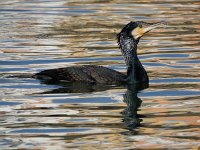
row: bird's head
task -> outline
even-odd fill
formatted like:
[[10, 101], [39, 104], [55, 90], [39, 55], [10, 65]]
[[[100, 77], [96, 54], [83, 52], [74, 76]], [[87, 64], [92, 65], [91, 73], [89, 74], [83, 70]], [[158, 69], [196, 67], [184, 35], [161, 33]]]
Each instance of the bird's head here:
[[127, 35], [128, 36], [134, 36], [132, 37], [136, 40], [139, 40], [144, 34], [156, 28], [161, 27], [167, 24], [166, 23], [166, 22], [149, 23], [148, 23], [141, 21], [137, 21], [135, 22], [131, 22], [126, 25], [122, 30], [120, 33], [123, 33]]
[[149, 23], [148, 23], [141, 21], [137, 21], [135, 22], [131, 22], [124, 26], [120, 33], [117, 36], [118, 44], [121, 50], [123, 56], [124, 56], [126, 64], [129, 66], [130, 66], [132, 59], [132, 57], [136, 57], [137, 55], [137, 45], [139, 41], [140, 38], [148, 32], [156, 28], [165, 26], [166, 24], [165, 22]]

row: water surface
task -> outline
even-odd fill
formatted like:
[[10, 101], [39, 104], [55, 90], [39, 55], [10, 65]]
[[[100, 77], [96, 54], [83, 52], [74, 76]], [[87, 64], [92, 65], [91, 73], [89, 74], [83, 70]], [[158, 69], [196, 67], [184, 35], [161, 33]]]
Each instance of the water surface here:
[[[199, 36], [200, 28], [200, 16], [199, 1], [193, 0], [170, 1], [142, 0], [138, 2], [133, 2], [129, 0], [106, 0], [102, 1], [88, 0], [54, 0], [48, 1], [36, 0], [32, 1], [8, 0], [0, 2], [0, 109], [0, 149], [104, 149], [186, 149], [197, 149], [200, 145], [199, 117], [200, 81], [199, 76], [200, 40]], [[82, 85], [65, 85], [45, 84], [33, 79], [5, 78], [10, 75], [33, 73], [46, 69], [75, 65], [92, 64], [105, 66], [123, 72], [127, 70], [116, 41], [116, 35], [125, 24], [135, 20], [142, 20], [148, 22], [169, 21], [169, 28], [155, 30], [142, 38], [139, 44], [139, 56], [147, 71], [150, 79], [150, 87], [140, 91], [134, 87], [118, 87]]]

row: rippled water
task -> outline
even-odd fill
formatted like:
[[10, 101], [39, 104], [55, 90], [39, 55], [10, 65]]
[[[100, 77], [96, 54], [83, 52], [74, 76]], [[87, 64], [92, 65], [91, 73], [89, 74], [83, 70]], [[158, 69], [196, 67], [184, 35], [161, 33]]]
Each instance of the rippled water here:
[[[0, 149], [7, 149], [101, 149], [99, 148], [112, 149], [197, 149], [200, 145], [199, 114], [200, 84], [200, 58], [200, 19], [199, 0], [162, 1], [150, 0], [142, 0], [138, 2], [133, 2], [129, 0], [106, 0], [102, 1], [88, 0], [44, 0], [7, 0], [0, 2], [0, 107]], [[150, 80], [150, 87], [139, 92], [135, 87], [110, 87], [83, 85], [48, 85], [33, 79], [6, 78], [7, 75], [34, 73], [45, 69], [62, 67], [74, 65], [91, 64], [102, 65], [123, 72], [127, 71], [116, 42], [116, 35], [125, 24], [134, 20], [141, 20], [149, 22], [164, 20], [169, 22], [169, 28], [155, 30], [141, 39], [139, 46], [140, 58], [148, 73]]]

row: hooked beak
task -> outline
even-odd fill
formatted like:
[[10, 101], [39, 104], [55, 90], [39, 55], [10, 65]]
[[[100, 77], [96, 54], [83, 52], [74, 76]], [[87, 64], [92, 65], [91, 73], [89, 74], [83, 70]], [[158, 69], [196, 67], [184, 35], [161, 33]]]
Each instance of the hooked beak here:
[[167, 23], [163, 21], [164, 22], [152, 23], [147, 23], [143, 22], [141, 23], [142, 27], [138, 27], [132, 31], [132, 34], [135, 39], [139, 39], [141, 37], [146, 33], [154, 29], [159, 27], [163, 27], [167, 25]]
[[151, 24], [148, 25], [143, 27], [144, 31], [144, 33], [146, 33], [154, 29], [159, 27], [163, 27], [167, 25], [167, 22], [162, 21], [162, 22], [155, 23]]

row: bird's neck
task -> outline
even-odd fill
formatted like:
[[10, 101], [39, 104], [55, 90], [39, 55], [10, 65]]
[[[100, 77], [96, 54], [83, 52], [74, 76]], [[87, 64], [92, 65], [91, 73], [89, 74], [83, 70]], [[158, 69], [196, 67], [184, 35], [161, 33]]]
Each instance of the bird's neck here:
[[135, 40], [132, 36], [125, 34], [120, 34], [122, 35], [118, 35], [118, 42], [121, 49], [122, 55], [124, 56], [127, 67], [127, 79], [126, 79], [128, 83], [132, 84], [144, 82], [148, 81], [148, 77], [146, 72], [139, 59], [137, 53], [137, 45], [139, 42], [139, 40]]
[[137, 58], [137, 53], [132, 57], [131, 62], [129, 66], [127, 66], [127, 79], [126, 79], [128, 83], [132, 84], [137, 83], [139, 83], [147, 81], [147, 74], [138, 57]]

